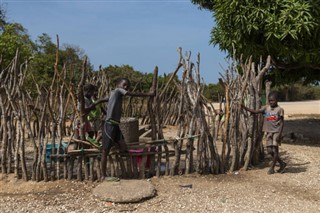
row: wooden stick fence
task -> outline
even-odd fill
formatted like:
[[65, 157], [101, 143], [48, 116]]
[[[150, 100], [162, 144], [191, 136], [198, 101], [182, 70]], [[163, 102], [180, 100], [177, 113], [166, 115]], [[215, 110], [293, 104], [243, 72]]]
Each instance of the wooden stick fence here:
[[[187, 52], [183, 57], [182, 49], [178, 48], [179, 60], [176, 68], [172, 74], [165, 77], [165, 83], [158, 85], [157, 76], [158, 69], [156, 66], [152, 87], [157, 89], [157, 95], [152, 99], [137, 98], [125, 101], [124, 114], [129, 117], [138, 117], [141, 125], [148, 125], [151, 130], [149, 143], [138, 143], [130, 146], [131, 153], [122, 153], [114, 152], [110, 154], [108, 162], [108, 170], [111, 176], [126, 178], [144, 178], [152, 176], [187, 174], [195, 172], [202, 174], [218, 174], [237, 170], [241, 168], [247, 169], [251, 165], [257, 164], [263, 156], [261, 116], [252, 115], [241, 109], [240, 104], [244, 103], [251, 108], [260, 109], [263, 84], [263, 77], [270, 66], [270, 57], [263, 63], [256, 65], [250, 58], [244, 62], [234, 59], [220, 80], [225, 90], [225, 94], [220, 103], [220, 109], [215, 109], [212, 104], [202, 95], [205, 84], [201, 82], [200, 71], [200, 57], [198, 53], [196, 65], [191, 60], [191, 52]], [[101, 68], [101, 72], [93, 74], [87, 71], [86, 58], [83, 63], [81, 79], [77, 87], [77, 92], [72, 82], [74, 70], [67, 70], [66, 64], [60, 71], [57, 67], [58, 59], [55, 64], [55, 73], [50, 88], [44, 88], [34, 82], [37, 89], [37, 97], [32, 97], [24, 88], [28, 61], [20, 62], [18, 50], [16, 56], [9, 67], [0, 72], [0, 98], [1, 126], [0, 130], [1, 164], [1, 173], [3, 177], [11, 173], [25, 180], [44, 181], [60, 179], [97, 180], [101, 176], [100, 165], [100, 149], [86, 141], [83, 125], [84, 115], [83, 85], [87, 82], [92, 82], [100, 85], [99, 94], [109, 94], [110, 89], [108, 73]], [[163, 128], [169, 125], [177, 125], [176, 140], [165, 140]], [[80, 138], [73, 138], [72, 134], [73, 124], [76, 117], [81, 121]], [[78, 143], [77, 150], [66, 149], [65, 144], [73, 145]], [[267, 82], [265, 88], [269, 91], [272, 82]], [[182, 70], [182, 79], [178, 80], [177, 73]], [[134, 89], [140, 90], [138, 82]], [[71, 122], [69, 126], [65, 125], [67, 120]]]

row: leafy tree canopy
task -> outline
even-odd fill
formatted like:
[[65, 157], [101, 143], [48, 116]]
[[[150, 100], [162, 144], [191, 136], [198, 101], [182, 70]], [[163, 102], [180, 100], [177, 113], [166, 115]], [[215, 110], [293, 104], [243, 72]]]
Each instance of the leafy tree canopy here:
[[22, 25], [18, 23], [8, 23], [6, 15], [6, 10], [4, 4], [0, 4], [0, 55], [2, 59], [0, 66], [0, 70], [6, 68], [12, 60], [16, 54], [17, 49], [19, 50], [21, 58], [25, 59], [31, 56], [33, 51], [34, 45], [28, 34], [26, 29]]
[[[33, 59], [30, 64], [30, 70], [29, 74], [32, 74], [36, 82], [40, 85], [48, 88], [50, 85], [54, 75], [54, 66], [56, 62], [56, 56], [57, 44], [53, 43], [51, 37], [44, 33], [40, 37], [39, 35], [35, 43], [35, 50], [33, 55]], [[84, 57], [84, 51], [79, 47], [67, 44], [65, 44], [59, 49], [58, 56], [58, 69], [60, 72], [64, 69], [67, 69], [67, 74], [68, 72], [67, 78], [71, 78], [75, 83], [79, 80], [82, 69], [82, 65]], [[89, 70], [92, 70], [92, 66], [88, 63]]]
[[201, 8], [211, 10], [216, 23], [211, 32], [211, 43], [215, 45], [219, 45], [220, 49], [232, 54], [233, 46], [236, 48], [238, 58], [242, 54], [246, 58], [252, 55], [257, 62], [260, 56], [264, 58], [271, 54], [274, 67], [275, 68], [270, 77], [282, 81], [295, 81], [302, 78], [307, 82], [311, 82], [320, 79], [320, 0], [273, 0], [275, 1], [263, 0], [254, 1], [246, 0], [192, 0], [192, 3], [197, 4]]
[[[34, 80], [41, 86], [48, 88], [50, 85], [54, 75], [54, 65], [56, 61], [56, 55], [57, 45], [52, 40], [50, 36], [44, 33], [38, 37], [36, 41], [32, 41], [25, 28], [20, 23], [9, 23], [6, 19], [4, 6], [0, 4], [0, 56], [2, 60], [0, 66], [0, 71], [5, 70], [15, 56], [17, 50], [19, 50], [19, 60], [33, 59], [29, 63], [29, 67], [26, 87], [35, 92]], [[76, 82], [79, 78], [82, 70], [82, 65], [84, 57], [84, 51], [80, 48], [74, 45], [64, 44], [59, 50], [58, 68], [61, 72], [64, 66], [71, 74], [66, 77], [73, 77], [72, 81]], [[88, 66], [89, 70], [93, 69], [89, 61]]]
[[[147, 90], [150, 88], [152, 81], [152, 76], [154, 76], [150, 73], [149, 75], [148, 73], [144, 74], [139, 71], [135, 70], [132, 66], [128, 65], [120, 65], [122, 66], [114, 65], [110, 65], [107, 67], [102, 69], [100, 72], [105, 72], [110, 80], [112, 81], [110, 82], [112, 87], [115, 87], [115, 82], [113, 82], [119, 78], [127, 78], [130, 80], [132, 89], [134, 88], [132, 87], [138, 87], [135, 89], [140, 90]], [[101, 74], [98, 72], [93, 73], [97, 75]]]
[[209, 84], [205, 86], [204, 91], [204, 96], [208, 99], [215, 102], [219, 102], [220, 100], [224, 95], [224, 88], [220, 85], [222, 84]]
[[1, 64], [2, 69], [3, 68], [7, 66], [15, 56], [17, 50], [18, 48], [22, 59], [23, 58], [27, 58], [31, 56], [34, 48], [34, 45], [32, 41], [27, 33], [26, 29], [21, 25], [17, 23], [13, 23], [15, 24], [8, 24], [3, 27], [4, 31], [0, 32], [0, 55], [2, 56], [3, 60]]

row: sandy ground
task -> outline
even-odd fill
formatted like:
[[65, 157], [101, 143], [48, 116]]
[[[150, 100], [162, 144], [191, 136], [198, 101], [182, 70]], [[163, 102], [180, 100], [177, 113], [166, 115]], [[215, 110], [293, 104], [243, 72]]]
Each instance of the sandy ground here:
[[284, 108], [285, 114], [291, 116], [289, 115], [302, 114], [308, 115], [313, 114], [320, 114], [320, 100], [316, 100], [318, 101], [313, 101], [295, 102], [279, 102], [279, 105]]
[[[280, 148], [281, 155], [288, 164], [286, 172], [282, 174], [267, 175], [268, 166], [270, 162], [268, 158], [258, 166], [248, 171], [241, 171], [219, 175], [188, 175], [171, 177], [151, 178], [150, 180], [156, 188], [157, 196], [139, 203], [121, 204], [100, 201], [92, 195], [91, 190], [100, 183], [68, 181], [40, 182], [25, 182], [21, 180], [16, 180], [11, 176], [0, 181], [0, 212], [307, 212], [316, 213], [320, 212], [320, 122], [319, 100], [310, 109], [312, 113], [307, 113], [308, 109], [302, 108], [310, 103], [294, 104], [281, 104], [287, 112], [296, 111], [286, 118], [285, 129], [286, 136], [295, 133], [295, 138], [286, 140]], [[184, 183], [191, 186], [191, 188], [181, 187]]]
[[[299, 114], [309, 115], [314, 114], [320, 114], [320, 100], [316, 100], [314, 101], [310, 101], [292, 102], [279, 102], [278, 104], [284, 109], [286, 117], [287, 116]], [[216, 108], [214, 109], [219, 109], [219, 105], [218, 103], [214, 103], [213, 106]]]

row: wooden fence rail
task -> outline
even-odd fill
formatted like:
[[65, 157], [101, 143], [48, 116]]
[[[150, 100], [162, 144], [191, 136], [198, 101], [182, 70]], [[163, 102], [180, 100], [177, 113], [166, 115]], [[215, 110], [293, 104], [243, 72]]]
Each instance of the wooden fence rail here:
[[[225, 95], [221, 98], [220, 109], [216, 109], [203, 95], [205, 83], [201, 81], [200, 70], [200, 54], [196, 63], [191, 62], [191, 52], [187, 52], [183, 57], [182, 49], [178, 47], [179, 60], [176, 68], [172, 74], [165, 77], [161, 86], [157, 80], [158, 67], [154, 71], [153, 87], [157, 88], [157, 95], [151, 99], [141, 98], [124, 100], [124, 114], [129, 117], [135, 117], [139, 119], [140, 125], [148, 125], [150, 142], [131, 145], [129, 153], [112, 152], [108, 158], [108, 169], [109, 175], [123, 178], [146, 178], [152, 176], [187, 174], [195, 172], [202, 174], [218, 174], [237, 170], [241, 168], [248, 169], [249, 165], [257, 164], [263, 156], [262, 140], [263, 136], [261, 129], [262, 120], [261, 116], [252, 115], [241, 109], [241, 104], [245, 104], [251, 108], [258, 109], [261, 105], [261, 95], [264, 89], [263, 77], [270, 66], [270, 57], [263, 63], [256, 65], [250, 58], [244, 62], [234, 58], [220, 81], [225, 90]], [[88, 71], [85, 58], [81, 72], [81, 80], [76, 88], [71, 80], [75, 72], [64, 66], [61, 71], [55, 66], [53, 79], [50, 88], [43, 88], [35, 82], [36, 94], [31, 96], [29, 91], [25, 91], [25, 83], [28, 61], [21, 62], [18, 51], [11, 65], [0, 71], [0, 125], [0, 169], [3, 177], [11, 173], [25, 180], [44, 181], [60, 179], [97, 180], [101, 177], [100, 164], [100, 149], [86, 141], [83, 125], [84, 116], [83, 85], [87, 82], [99, 84], [99, 94], [109, 95], [110, 89], [108, 73], [103, 71], [93, 74]], [[166, 141], [163, 128], [169, 124], [177, 127], [176, 140]], [[73, 132], [75, 118], [81, 118], [80, 138], [73, 138]], [[64, 147], [65, 137], [69, 137], [68, 144], [81, 144], [75, 151]], [[178, 80], [177, 75], [180, 70], [183, 76]], [[270, 82], [264, 86], [270, 90]], [[141, 90], [138, 83], [135, 88]]]

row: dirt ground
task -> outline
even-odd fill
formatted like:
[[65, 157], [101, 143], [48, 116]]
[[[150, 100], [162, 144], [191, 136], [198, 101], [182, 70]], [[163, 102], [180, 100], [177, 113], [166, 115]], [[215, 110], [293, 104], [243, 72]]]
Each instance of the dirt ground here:
[[[219, 175], [187, 175], [171, 177], [150, 178], [157, 191], [157, 195], [153, 198], [138, 203], [124, 204], [119, 204], [101, 201], [92, 196], [92, 189], [100, 183], [70, 181], [38, 182], [25, 182], [21, 180], [16, 180], [11, 176], [5, 178], [0, 181], [0, 212], [121, 212], [316, 212], [320, 212], [320, 113], [305, 115], [293, 113], [286, 117], [285, 126], [285, 140], [280, 148], [281, 157], [289, 164], [284, 174], [267, 175], [269, 162], [268, 158], [258, 166], [248, 171], [241, 171]], [[186, 185], [190, 187], [181, 187]]]

